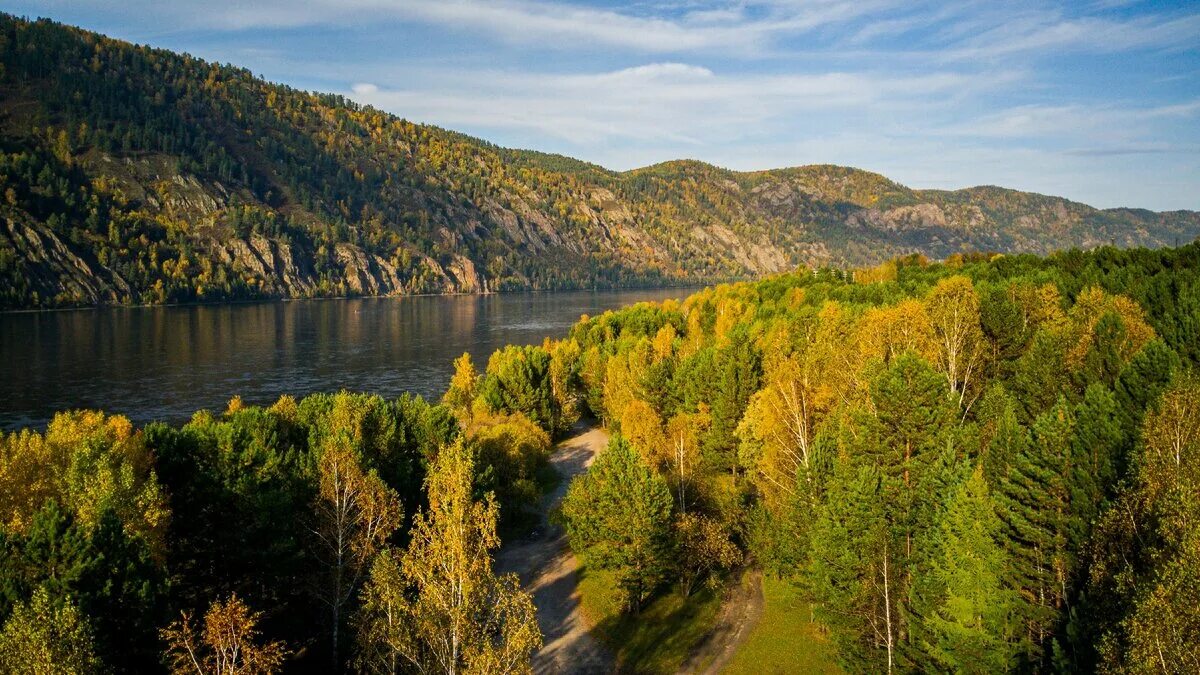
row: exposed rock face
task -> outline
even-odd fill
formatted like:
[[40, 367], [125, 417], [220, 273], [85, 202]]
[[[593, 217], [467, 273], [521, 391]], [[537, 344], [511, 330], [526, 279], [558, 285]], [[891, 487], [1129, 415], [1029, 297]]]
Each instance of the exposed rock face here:
[[450, 131], [411, 123], [371, 108], [263, 82], [246, 71], [105, 38], [69, 27], [0, 16], [7, 38], [0, 46], [0, 226], [0, 308], [252, 298], [471, 292], [682, 282], [763, 275], [806, 265], [862, 265], [917, 251], [935, 259], [963, 251], [1036, 252], [1101, 245], [1160, 246], [1188, 242], [1200, 234], [1200, 213], [1099, 210], [1069, 200], [987, 186], [953, 191], [913, 190], [872, 172], [826, 165], [740, 173], [685, 159], [619, 173], [566, 157], [503, 148]]

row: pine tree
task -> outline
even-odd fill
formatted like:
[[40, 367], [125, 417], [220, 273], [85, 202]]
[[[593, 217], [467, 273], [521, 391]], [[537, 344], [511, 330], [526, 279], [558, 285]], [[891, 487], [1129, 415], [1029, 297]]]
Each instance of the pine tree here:
[[637, 611], [643, 602], [666, 578], [671, 566], [671, 522], [672, 498], [666, 482], [624, 438], [616, 435], [585, 474], [572, 481], [562, 505], [561, 514], [572, 550], [581, 556], [587, 565], [614, 571], [628, 608]]
[[736, 469], [734, 458], [736, 443], [735, 432], [753, 394], [758, 390], [761, 374], [761, 356], [755, 348], [746, 325], [738, 325], [729, 332], [727, 344], [717, 351], [713, 363], [716, 378], [712, 384], [711, 425], [705, 438], [704, 449], [707, 460], [715, 467]]
[[977, 468], [952, 496], [938, 528], [940, 555], [935, 558], [931, 572], [934, 583], [941, 591], [940, 602], [926, 622], [932, 656], [946, 670], [961, 673], [989, 673], [1009, 671], [1014, 664], [1019, 645], [1019, 627], [1016, 621], [1017, 594], [1003, 583], [1006, 558], [996, 539], [1002, 526], [990, 498], [982, 470]]
[[1005, 476], [1001, 477], [996, 493], [998, 512], [1003, 525], [1000, 541], [1008, 556], [1009, 566], [1005, 580], [1006, 586], [1021, 593], [1023, 603], [1020, 612], [1031, 647], [1040, 648], [1048, 638], [1050, 626], [1065, 597], [1068, 577], [1073, 566], [1067, 548], [1067, 521], [1070, 497], [1067, 475], [1070, 470], [1071, 448], [1074, 420], [1067, 402], [1061, 398], [1059, 403], [1035, 420], [1032, 441], [1026, 451], [1014, 457]]
[[978, 407], [978, 418], [983, 428], [984, 443], [981, 464], [985, 478], [994, 490], [1008, 474], [1013, 463], [1017, 457], [1027, 453], [1032, 440], [1028, 430], [1018, 420], [1019, 403], [998, 383], [990, 389]]
[[810, 564], [806, 578], [819, 605], [815, 610], [830, 631], [838, 650], [838, 659], [848, 672], [892, 672], [897, 666], [897, 653], [900, 634], [900, 599], [905, 595], [900, 585], [901, 570], [895, 562], [904, 545], [903, 539], [890, 524], [887, 516], [884, 492], [886, 478], [871, 465], [857, 465], [847, 457], [839, 460], [827, 487], [826, 501], [812, 529]]
[[1071, 520], [1073, 527], [1073, 546], [1079, 548], [1097, 516], [1102, 501], [1111, 495], [1115, 485], [1117, 468], [1125, 463], [1120, 455], [1125, 442], [1119, 420], [1115, 396], [1104, 385], [1096, 383], [1087, 388], [1083, 399], [1075, 409], [1076, 426], [1072, 441], [1071, 508]]

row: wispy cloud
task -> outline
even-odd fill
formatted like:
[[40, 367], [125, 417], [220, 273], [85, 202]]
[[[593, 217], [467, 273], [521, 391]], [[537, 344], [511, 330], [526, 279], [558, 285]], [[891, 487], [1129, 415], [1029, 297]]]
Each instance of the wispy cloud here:
[[770, 75], [718, 74], [705, 67], [665, 61], [602, 73], [549, 75], [542, 73], [494, 71], [469, 73], [435, 72], [412, 74], [427, 85], [353, 92], [357, 100], [402, 113], [415, 119], [475, 128], [512, 129], [552, 136], [583, 146], [622, 139], [649, 140], [668, 138], [691, 144], [729, 140], [792, 124], [807, 115], [832, 111], [902, 116], [948, 106], [953, 97], [1013, 83], [1016, 76], [1009, 73], [988, 74], [939, 72], [903, 77], [886, 74], [835, 72], [812, 75]]
[[1044, 137], [1065, 138], [1090, 137], [1100, 133], [1110, 137], [1134, 137], [1145, 134], [1153, 128], [1148, 124], [1160, 120], [1187, 120], [1200, 116], [1200, 99], [1180, 103], [1155, 106], [1121, 106], [1112, 104], [1047, 106], [1043, 105], [1027, 105], [1014, 107], [968, 119], [943, 129], [942, 133], [950, 135], [1004, 138], [1040, 138]]
[[1118, 18], [1095, 16], [1065, 17], [1056, 12], [1031, 12], [1017, 17], [1012, 17], [948, 50], [947, 54], [956, 58], [994, 57], [1022, 53], [1066, 52], [1115, 53], [1138, 49], [1195, 49], [1200, 46], [1196, 38], [1200, 33], [1200, 14], [1176, 15], [1156, 15]]

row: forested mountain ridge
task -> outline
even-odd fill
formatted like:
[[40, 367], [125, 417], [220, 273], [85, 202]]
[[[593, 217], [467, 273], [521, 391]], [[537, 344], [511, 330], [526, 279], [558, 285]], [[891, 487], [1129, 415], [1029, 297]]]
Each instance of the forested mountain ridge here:
[[415, 124], [339, 96], [309, 93], [263, 81], [245, 70], [135, 45], [54, 23], [0, 16], [0, 308], [361, 294], [369, 295], [625, 285], [761, 275], [807, 265], [860, 265], [914, 252], [937, 258], [971, 250], [1043, 252], [1104, 244], [1158, 246], [1188, 241], [1200, 234], [1200, 213], [1096, 209], [1063, 199], [989, 187], [952, 191], [914, 190], [858, 169], [821, 165], [741, 174], [694, 161], [675, 161], [620, 173], [566, 157], [503, 148], [437, 127]]

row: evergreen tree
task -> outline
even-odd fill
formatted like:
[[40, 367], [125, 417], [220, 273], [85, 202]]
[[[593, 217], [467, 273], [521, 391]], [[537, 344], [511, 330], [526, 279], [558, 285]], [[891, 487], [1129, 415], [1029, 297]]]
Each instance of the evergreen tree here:
[[935, 558], [931, 572], [934, 583], [941, 591], [940, 601], [926, 621], [932, 655], [939, 665], [949, 671], [961, 673], [995, 673], [1009, 671], [1015, 664], [1021, 630], [1015, 619], [1018, 596], [1004, 584], [1006, 558], [996, 539], [1000, 532], [1001, 523], [995, 512], [982, 471], [977, 468], [953, 495], [941, 520], [939, 531], [940, 555]]
[[[1129, 443], [1136, 437], [1140, 429], [1144, 412], [1166, 387], [1181, 364], [1178, 354], [1159, 338], [1147, 343], [1129, 362], [1121, 372], [1113, 388], [1124, 433]], [[1119, 469], [1125, 469], [1122, 463]]]
[[561, 515], [573, 550], [581, 555], [585, 563], [598, 569], [613, 570], [627, 606], [635, 611], [666, 578], [672, 564], [671, 529], [672, 498], [665, 480], [655, 472], [624, 438], [615, 435], [587, 472], [572, 482], [562, 505]]
[[713, 375], [711, 405], [711, 425], [705, 437], [704, 450], [706, 458], [712, 466], [725, 469], [736, 469], [735, 453], [736, 447], [735, 431], [744, 414], [751, 397], [758, 389], [761, 376], [761, 357], [754, 345], [746, 325], [738, 325], [729, 332], [726, 344], [716, 351], [713, 362]]
[[1102, 384], [1097, 383], [1089, 386], [1075, 411], [1076, 426], [1072, 441], [1071, 514], [1074, 547], [1081, 548], [1088, 532], [1097, 516], [1102, 501], [1112, 495], [1117, 475], [1117, 467], [1125, 465], [1121, 453], [1125, 443], [1119, 420], [1115, 396]]
[[827, 499], [812, 529], [810, 562], [806, 577], [818, 604], [816, 611], [830, 631], [838, 650], [838, 659], [848, 672], [892, 672], [897, 666], [897, 644], [900, 638], [900, 600], [905, 595], [899, 580], [903, 572], [896, 561], [904, 546], [903, 539], [888, 521], [884, 484], [887, 479], [870, 465], [856, 465], [848, 459], [840, 459], [827, 487]]
[[[1020, 593], [1023, 601], [1019, 613], [1031, 648], [1040, 648], [1050, 637], [1053, 621], [1066, 596], [1068, 579], [1073, 569], [1073, 560], [1068, 549], [1068, 521], [1070, 498], [1069, 476], [1074, 420], [1068, 404], [1061, 398], [1058, 404], [1036, 419], [1033, 429], [1033, 440], [1025, 452], [1014, 457], [1005, 476], [1001, 477], [996, 492], [997, 510], [1003, 525], [1000, 543], [1010, 561], [1005, 578], [1006, 586]], [[1027, 655], [1038, 659], [1036, 651]]]

